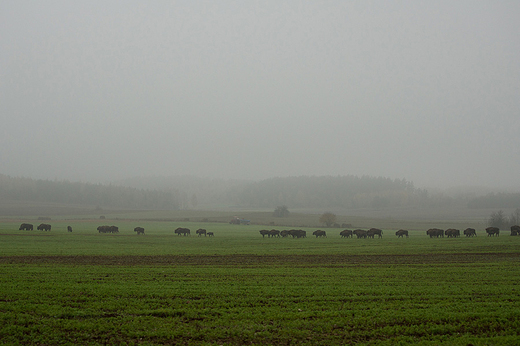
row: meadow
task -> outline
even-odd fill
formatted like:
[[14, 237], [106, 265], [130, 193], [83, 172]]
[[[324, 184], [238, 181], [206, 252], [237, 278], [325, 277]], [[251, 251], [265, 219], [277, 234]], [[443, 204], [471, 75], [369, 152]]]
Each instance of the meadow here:
[[[381, 239], [342, 239], [339, 235], [340, 229], [327, 229], [327, 239], [310, 236], [315, 227], [306, 227], [308, 238], [263, 238], [258, 231], [274, 227], [258, 225], [231, 225], [220, 222], [161, 221], [120, 217], [112, 219], [64, 219], [49, 221], [53, 228], [50, 232], [19, 231], [20, 220], [1, 220], [0, 228], [0, 344], [41, 345], [68, 344], [189, 345], [409, 345], [520, 345], [520, 237], [512, 237], [505, 231], [498, 237], [486, 237], [483, 229], [477, 229], [478, 237], [430, 239], [422, 228], [410, 229], [410, 238], [396, 238], [396, 226], [390, 222]], [[96, 227], [105, 224], [119, 226], [120, 234], [98, 234]], [[190, 237], [176, 236], [172, 231], [178, 227], [189, 227], [193, 233]], [[193, 234], [199, 227], [215, 233], [215, 237], [198, 237]], [[138, 236], [132, 231], [137, 225], [145, 228], [145, 236]], [[69, 224], [75, 229], [71, 234], [65, 230]]]

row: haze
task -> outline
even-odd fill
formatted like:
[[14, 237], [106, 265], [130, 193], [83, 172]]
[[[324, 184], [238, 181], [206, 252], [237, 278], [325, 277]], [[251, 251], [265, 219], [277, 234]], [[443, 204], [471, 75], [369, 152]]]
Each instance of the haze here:
[[253, 179], [301, 175], [369, 175], [412, 180], [417, 187], [473, 185], [518, 189], [520, 165], [520, 1], [229, 1], [0, 1], [0, 173], [35, 178], [92, 181], [109, 181], [137, 176], [195, 175], [202, 177]]

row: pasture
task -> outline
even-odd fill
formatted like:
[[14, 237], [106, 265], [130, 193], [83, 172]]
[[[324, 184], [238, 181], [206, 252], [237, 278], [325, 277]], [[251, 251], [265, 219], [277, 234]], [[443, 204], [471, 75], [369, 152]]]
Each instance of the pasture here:
[[[326, 229], [327, 238], [313, 238], [310, 233], [318, 228], [306, 227], [307, 238], [263, 238], [258, 231], [273, 227], [257, 225], [232, 225], [214, 222], [181, 222], [141, 220], [63, 220], [44, 221], [53, 225], [51, 231], [18, 231], [21, 220], [2, 220], [0, 227], [0, 344], [35, 344], [238, 345], [251, 344], [296, 345], [394, 345], [398, 344], [435, 345], [443, 343], [455, 345], [519, 345], [520, 321], [520, 237], [512, 237], [504, 230], [499, 237], [486, 237], [482, 228], [477, 229], [477, 238], [429, 238], [423, 229], [411, 229], [409, 238], [396, 238], [395, 231], [400, 227], [384, 228], [382, 239], [342, 239], [339, 235], [340, 229]], [[105, 224], [119, 226], [119, 234], [99, 234], [95, 228]], [[196, 237], [195, 232], [199, 227], [215, 233], [215, 237]], [[191, 236], [176, 236], [173, 231], [178, 227], [191, 228]], [[145, 235], [137, 235], [132, 231], [137, 225], [145, 228]], [[67, 225], [73, 226], [73, 233], [67, 232]]]

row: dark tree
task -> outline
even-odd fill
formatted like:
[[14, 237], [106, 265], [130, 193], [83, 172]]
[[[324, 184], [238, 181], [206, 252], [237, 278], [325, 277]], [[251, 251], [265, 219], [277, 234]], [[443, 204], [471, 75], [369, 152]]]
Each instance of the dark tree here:
[[496, 212], [492, 212], [488, 220], [488, 225], [493, 227], [502, 228], [502, 229], [507, 227], [507, 225], [508, 221], [503, 212], [504, 211], [500, 210]]
[[325, 223], [327, 227], [331, 227], [336, 221], [336, 215], [330, 212], [325, 212], [320, 216], [319, 221], [321, 223]]
[[511, 215], [509, 219], [509, 222], [510, 226], [516, 225], [520, 225], [520, 208], [517, 208]]
[[273, 214], [274, 217], [288, 217], [289, 215], [289, 211], [287, 206], [283, 205], [284, 206], [277, 206], [274, 211]]

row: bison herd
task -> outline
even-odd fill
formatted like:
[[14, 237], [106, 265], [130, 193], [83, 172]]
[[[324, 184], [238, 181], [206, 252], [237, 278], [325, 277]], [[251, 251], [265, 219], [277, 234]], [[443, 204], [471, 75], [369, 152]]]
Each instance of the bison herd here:
[[[37, 226], [37, 230], [44, 231], [51, 231], [51, 226], [52, 225], [48, 224], [41, 223], [41, 224]], [[28, 231], [29, 230], [33, 230], [33, 225], [31, 224], [26, 223], [22, 223], [19, 228], [19, 230], [24, 230]]]
[[[367, 230], [358, 229], [352, 230], [345, 229], [338, 234], [343, 238], [353, 238], [355, 235], [358, 239], [365, 238], [382, 238], [384, 232], [380, 229], [375, 228], [371, 228]], [[291, 236], [294, 238], [306, 238], [306, 231], [300, 230], [282, 230], [282, 231], [271, 229], [273, 230], [261, 230], [259, 231], [262, 237], [286, 237]], [[437, 238], [442, 237], [453, 238], [460, 237], [461, 233], [459, 229], [447, 229], [445, 230], [433, 228], [426, 231], [426, 234], [431, 238]], [[499, 236], [500, 230], [496, 227], [488, 227], [485, 229], [487, 236]], [[477, 236], [475, 228], [467, 228], [462, 232], [464, 236], [469, 237]], [[400, 229], [394, 233], [399, 238], [408, 238], [409, 234], [408, 230]], [[520, 236], [520, 226], [516, 225], [511, 227], [511, 236]], [[317, 230], [312, 233], [317, 238], [322, 237], [326, 237], [326, 232], [321, 230]]]
[[[460, 237], [460, 230], [456, 229], [447, 229], [445, 230], [434, 228], [426, 231], [426, 234], [431, 238], [435, 238], [444, 237], [453, 238]], [[496, 227], [488, 227], [485, 229], [487, 236], [499, 236], [500, 230]], [[463, 231], [463, 235], [467, 237], [472, 237], [477, 236], [475, 228], [468, 228]], [[511, 236], [520, 235], [520, 226], [511, 226]]]
[[[371, 228], [367, 230], [359, 229], [351, 230], [345, 229], [339, 233], [342, 238], [353, 238], [355, 235], [358, 239], [365, 238], [382, 238], [383, 234], [383, 230], [376, 228]], [[281, 231], [273, 229], [271, 230], [260, 230], [259, 232], [264, 239], [266, 235], [269, 238], [273, 237], [284, 238], [291, 236], [293, 238], [306, 238], [307, 234], [305, 230], [298, 229], [284, 230]], [[447, 229], [445, 230], [434, 228], [426, 230], [426, 234], [431, 238], [447, 237], [448, 238], [456, 238], [461, 236], [460, 230], [456, 229]], [[98, 233], [105, 233], [116, 234], [120, 232], [118, 226], [110, 226], [106, 225], [97, 227]], [[500, 229], [496, 227], [487, 227], [485, 230], [488, 237], [500, 236]], [[191, 236], [191, 231], [187, 228], [180, 227], [174, 230], [174, 234], [181, 236]], [[207, 232], [206, 229], [199, 229], [194, 232], [198, 237], [205, 236], [211, 237], [214, 236], [214, 232]], [[467, 228], [461, 233], [466, 237], [472, 237], [477, 236], [475, 228]], [[19, 228], [19, 230], [33, 231], [34, 225], [27, 223], [22, 223]], [[394, 233], [399, 238], [409, 237], [409, 231], [401, 229]], [[520, 236], [520, 226], [516, 225], [510, 228], [511, 231], [510, 236]], [[320, 230], [316, 230], [311, 234], [317, 238], [327, 237], [326, 231]], [[51, 225], [42, 223], [36, 227], [37, 230], [44, 231], [51, 231]], [[145, 231], [143, 227], [135, 227], [134, 231], [138, 235], [144, 235]], [[72, 227], [67, 225], [67, 231], [72, 233]]]

